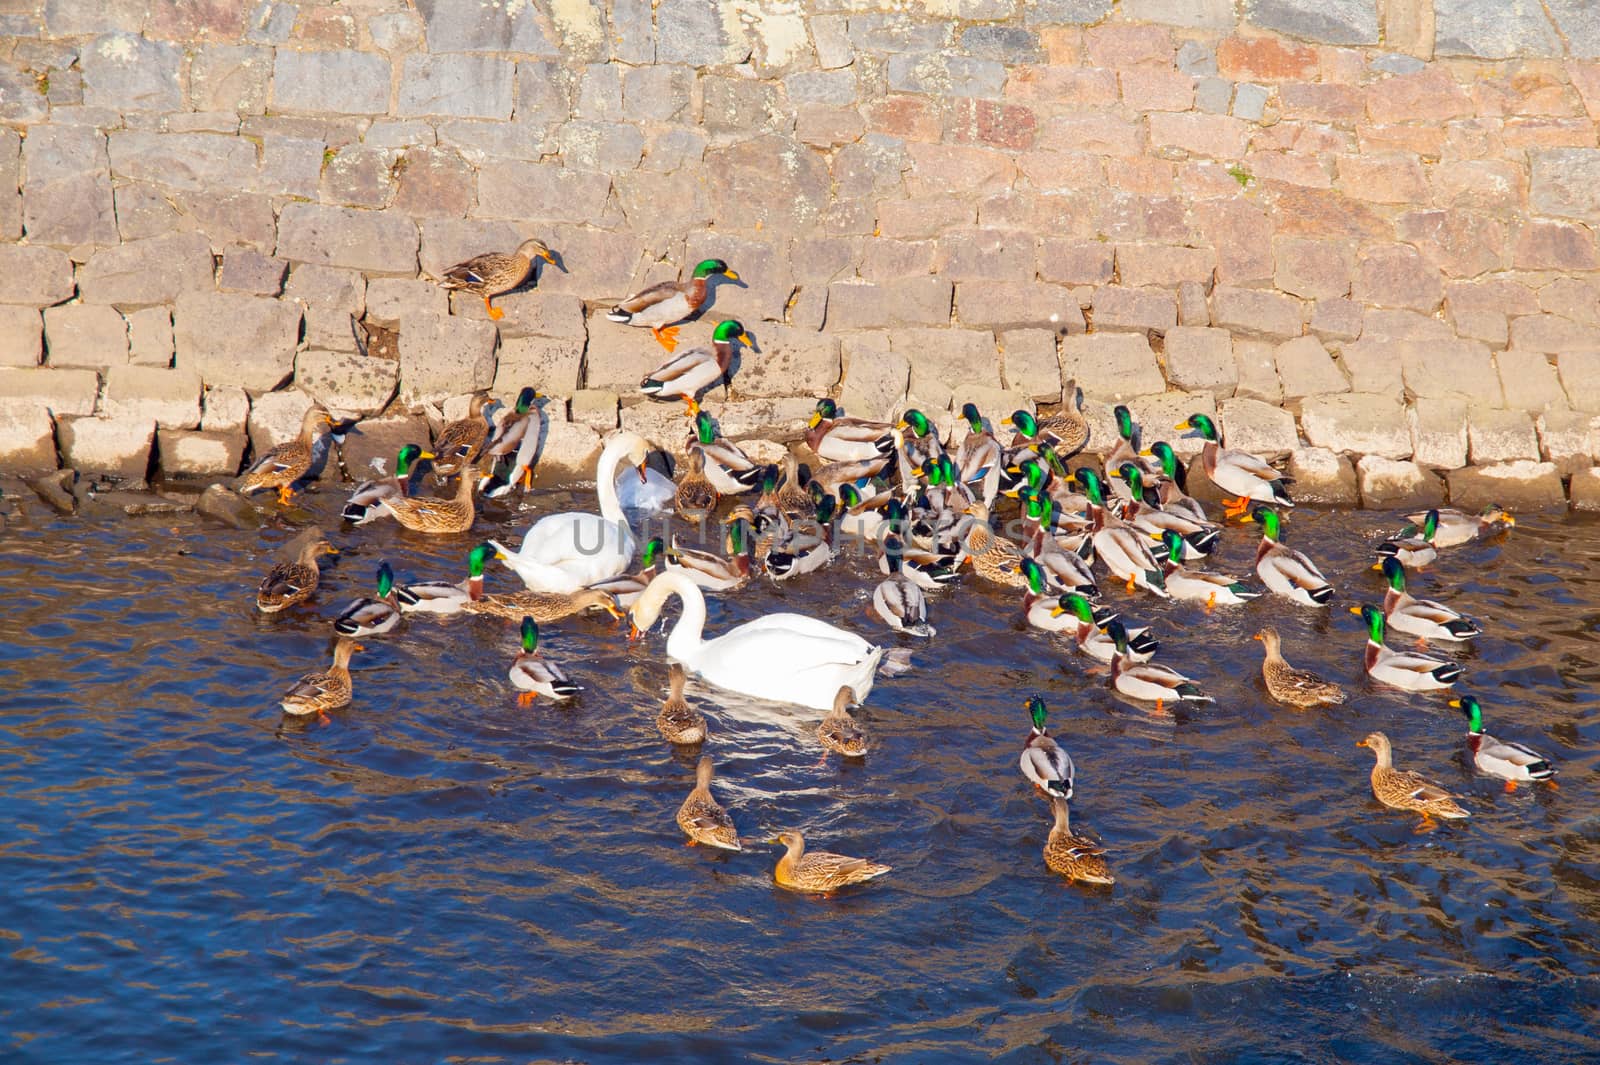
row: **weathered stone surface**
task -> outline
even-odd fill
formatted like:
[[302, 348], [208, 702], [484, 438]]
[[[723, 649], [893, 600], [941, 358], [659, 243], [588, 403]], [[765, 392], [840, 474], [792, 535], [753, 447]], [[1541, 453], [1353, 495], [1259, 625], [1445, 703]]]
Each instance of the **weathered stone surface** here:
[[1592, 467], [1600, 448], [1600, 419], [1587, 413], [1564, 410], [1552, 410], [1540, 413], [1535, 419], [1541, 458], [1554, 464], [1563, 475], [1571, 475]]
[[349, 415], [368, 415], [381, 411], [393, 396], [398, 382], [399, 364], [394, 360], [333, 351], [307, 350], [296, 355], [294, 378], [296, 387], [308, 393], [330, 410]]
[[236, 529], [258, 528], [262, 523], [262, 516], [248, 500], [223, 485], [215, 483], [207, 487], [196, 502], [196, 513]]
[[757, 353], [740, 348], [733, 380], [734, 390], [740, 397], [816, 396], [827, 394], [841, 381], [841, 360], [838, 341], [832, 337], [773, 324], [762, 328], [757, 338], [761, 350]]
[[515, 338], [502, 337], [493, 388], [495, 395], [505, 397], [511, 403], [521, 387], [532, 386], [552, 396], [569, 396], [579, 390], [582, 377], [583, 348], [568, 339], [534, 336]]
[[514, 68], [510, 62], [497, 56], [477, 54], [415, 54], [405, 57], [397, 114], [408, 117], [436, 115], [503, 120], [511, 118], [513, 102]]
[[1297, 37], [1332, 44], [1355, 45], [1370, 45], [1378, 42], [1378, 25], [1376, 5], [1366, 0], [1245, 0], [1244, 15], [1255, 25]]
[[940, 277], [912, 278], [885, 284], [870, 284], [855, 282], [836, 282], [828, 286], [826, 327], [830, 332], [845, 329], [948, 324], [953, 296], [953, 285]]
[[1443, 297], [1442, 280], [1438, 269], [1427, 262], [1416, 249], [1408, 245], [1372, 245], [1362, 251], [1353, 288], [1354, 299], [1376, 306], [1411, 309], [1428, 315], [1437, 309]]
[[23, 474], [56, 469], [58, 464], [53, 421], [50, 412], [40, 405], [27, 398], [11, 398], [0, 394], [0, 469], [9, 474]]
[[1600, 353], [1590, 352], [1561, 353], [1557, 358], [1558, 374], [1570, 405], [1577, 410], [1591, 412], [1600, 412]]
[[1492, 358], [1486, 346], [1470, 341], [1459, 340], [1437, 344], [1403, 343], [1398, 347], [1406, 390], [1413, 395], [1440, 398], [1460, 398], [1471, 404], [1495, 407], [1504, 406], [1504, 398]]
[[1362, 334], [1364, 322], [1361, 306], [1352, 300], [1337, 298], [1323, 298], [1316, 302], [1309, 327], [1311, 331], [1326, 343], [1336, 343], [1354, 340]]
[[52, 248], [7, 244], [0, 244], [0, 303], [28, 305], [38, 307], [59, 303], [72, 297], [74, 290], [71, 262], [66, 255]]
[[131, 312], [126, 315], [128, 334], [128, 360], [130, 364], [142, 366], [167, 367], [173, 362], [174, 346], [171, 310], [161, 305]]
[[229, 111], [241, 114], [261, 114], [266, 107], [273, 54], [266, 48], [245, 45], [205, 44], [194, 49], [189, 71], [189, 87], [192, 106], [201, 111]]
[[1566, 38], [1570, 54], [1587, 58], [1600, 57], [1600, 20], [1593, 9], [1581, 0], [1549, 0], [1546, 7], [1554, 21], [1559, 32]]
[[1107, 286], [1095, 290], [1093, 303], [1094, 323], [1097, 330], [1115, 331], [1124, 330], [1147, 333], [1162, 333], [1176, 326], [1176, 304], [1174, 295], [1170, 290], [1158, 288], [1136, 289], [1117, 286]]
[[1566, 393], [1562, 388], [1553, 362], [1543, 353], [1513, 349], [1498, 353], [1495, 359], [1504, 397], [1504, 404], [1509, 410], [1536, 411], [1567, 407]]
[[1362, 506], [1368, 509], [1401, 509], [1419, 507], [1437, 507], [1445, 501], [1444, 484], [1437, 475], [1423, 469], [1415, 461], [1397, 461], [1377, 455], [1364, 455], [1357, 461], [1357, 473], [1360, 485]]
[[121, 111], [176, 111], [182, 108], [182, 94], [179, 76], [183, 53], [176, 45], [118, 32], [90, 42], [80, 53], [85, 105]]
[[1082, 243], [1056, 238], [1047, 238], [1041, 242], [1039, 253], [1039, 274], [1043, 280], [1072, 285], [1103, 285], [1111, 282], [1114, 266], [1114, 251], [1110, 246], [1100, 243]]
[[207, 389], [203, 392], [201, 429], [205, 431], [230, 432], [245, 430], [251, 406], [249, 395], [243, 389], [236, 386], [221, 386]]
[[1583, 353], [1600, 351], [1600, 336], [1594, 328], [1556, 315], [1539, 314], [1516, 317], [1510, 324], [1511, 347], [1550, 354]]
[[1396, 400], [1369, 394], [1342, 394], [1310, 397], [1303, 401], [1300, 421], [1306, 440], [1312, 445], [1337, 451], [1399, 459], [1412, 456], [1412, 444], [1403, 404]]
[[298, 389], [286, 389], [258, 396], [252, 404], [247, 425], [251, 448], [258, 455], [297, 436], [305, 413], [314, 403], [313, 397]]
[[596, 462], [603, 445], [602, 437], [590, 425], [567, 421], [554, 421], [546, 419], [544, 423], [544, 434], [538, 458], [532, 472], [535, 487], [556, 487], [593, 482]]
[[1562, 52], [1560, 39], [1539, 5], [1511, 3], [1484, 3], [1479, 0], [1435, 0], [1434, 15], [1438, 30], [1435, 47], [1438, 54], [1500, 59], [1522, 56], [1559, 56]]
[[459, 218], [465, 215], [473, 202], [475, 191], [475, 173], [469, 164], [455, 150], [415, 147], [405, 153], [392, 206], [396, 210], [417, 218]]
[[1302, 328], [1300, 304], [1292, 298], [1270, 292], [1219, 285], [1212, 295], [1212, 317], [1215, 325], [1242, 336], [1286, 340], [1301, 334]]
[[1281, 344], [1275, 349], [1275, 360], [1284, 398], [1290, 400], [1312, 395], [1349, 392], [1351, 386], [1317, 337], [1302, 336]]
[[962, 384], [991, 388], [1002, 387], [993, 334], [983, 331], [940, 329], [907, 329], [892, 331], [889, 335], [891, 350], [906, 356], [911, 362], [910, 390], [914, 393], [927, 393], [931, 384], [938, 383], [950, 389]]
[[1287, 472], [1293, 480], [1292, 496], [1297, 503], [1336, 506], [1353, 506], [1358, 504], [1360, 496], [1356, 472], [1349, 458], [1324, 448], [1297, 448], [1290, 454]]
[[1026, 396], [1032, 401], [1059, 402], [1062, 397], [1062, 384], [1055, 332], [1044, 329], [1015, 329], [1000, 334], [997, 339], [1002, 352], [1004, 378], [1009, 389]]
[[841, 341], [841, 350], [845, 371], [840, 397], [841, 405], [850, 416], [872, 419], [885, 419], [894, 414], [908, 391], [910, 374], [910, 359], [902, 353], [892, 351], [886, 334], [870, 333], [843, 337]]
[[278, 296], [282, 291], [288, 264], [283, 260], [269, 257], [250, 247], [236, 247], [226, 250], [217, 278], [217, 287], [220, 291], [265, 296]]
[[1281, 402], [1283, 397], [1281, 383], [1277, 375], [1274, 344], [1269, 342], [1236, 337], [1233, 341], [1233, 354], [1238, 376], [1236, 395], [1275, 404]]
[[1523, 460], [1484, 467], [1469, 467], [1449, 472], [1447, 476], [1451, 505], [1470, 512], [1492, 503], [1515, 512], [1566, 507], [1566, 500], [1559, 472], [1552, 463]]
[[104, 418], [67, 416], [57, 419], [57, 433], [63, 464], [84, 474], [109, 476], [131, 485], [143, 485], [147, 479], [156, 429], [155, 421], [147, 418]]
[[1534, 211], [1541, 214], [1580, 219], [1591, 222], [1600, 221], [1600, 148], [1556, 148], [1529, 151], [1531, 174], [1529, 202]]
[[356, 271], [311, 264], [296, 264], [285, 287], [283, 298], [297, 302], [306, 308], [317, 307], [340, 310], [359, 316], [364, 312], [367, 287], [365, 279]]
[[292, 203], [285, 207], [280, 217], [276, 255], [290, 260], [321, 265], [346, 267], [372, 274], [414, 275], [417, 268], [418, 232], [414, 222], [389, 212], [374, 212], [304, 203]]
[[1006, 67], [999, 62], [943, 52], [890, 54], [887, 67], [889, 88], [894, 91], [932, 94], [942, 97], [998, 97], [1005, 81]]
[[440, 402], [448, 397], [491, 387], [494, 381], [496, 332], [492, 324], [435, 315], [424, 315], [408, 321], [400, 337], [400, 399], [406, 403]]
[[104, 136], [92, 127], [41, 123], [31, 128], [21, 150], [26, 177], [22, 191], [23, 220], [31, 243], [56, 245], [70, 248], [85, 244], [110, 245], [119, 242]]
[[40, 364], [43, 355], [41, 314], [32, 307], [0, 306], [0, 366], [34, 367]]
[[593, 222], [603, 215], [611, 188], [611, 179], [603, 173], [569, 170], [550, 165], [532, 166], [525, 163], [491, 161], [479, 166], [478, 189], [479, 201], [477, 213], [483, 217], [520, 219], [534, 217], [577, 223]]
[[578, 424], [586, 425], [603, 434], [617, 427], [619, 403], [617, 393], [600, 390], [579, 390], [572, 393], [569, 405], [569, 420]]
[[1252, 399], [1235, 397], [1224, 401], [1219, 405], [1218, 416], [1227, 446], [1272, 459], [1282, 457], [1300, 446], [1293, 415], [1278, 406]]
[[656, 58], [660, 63], [683, 63], [698, 67], [741, 62], [750, 55], [750, 44], [740, 23], [722, 17], [720, 5], [707, 4], [691, 0], [664, 0], [656, 6], [657, 37]]
[[[1600, 511], [1600, 468], [1591, 468], [1575, 472], [1572, 477], [1570, 491], [1570, 503], [1575, 509], [1587, 511]], [[0, 414], [0, 421], [3, 421], [3, 414]]]
[[1226, 330], [1206, 327], [1176, 327], [1166, 333], [1164, 350], [1168, 380], [1174, 387], [1188, 391], [1204, 391], [1218, 398], [1232, 395], [1239, 384], [1239, 368], [1234, 356], [1231, 337]]
[[1060, 286], [1036, 282], [963, 282], [955, 286], [955, 305], [957, 318], [966, 326], [1002, 329], [1037, 328], [1060, 332], [1083, 332], [1083, 314], [1070, 291]]
[[102, 367], [124, 364], [128, 361], [128, 339], [126, 323], [121, 314], [109, 307], [81, 304], [66, 304], [48, 309], [44, 312], [44, 322], [48, 365], [64, 367]]
[[232, 294], [209, 292], [190, 292], [178, 297], [174, 331], [177, 368], [197, 371], [206, 386], [239, 386], [254, 393], [270, 391], [284, 383], [292, 375], [301, 317], [299, 308], [291, 302]]
[[370, 324], [389, 329], [402, 329], [407, 321], [420, 316], [441, 316], [449, 314], [450, 303], [447, 293], [435, 284], [422, 280], [407, 278], [375, 278], [367, 284], [365, 299], [365, 320]]
[[[142, 131], [112, 133], [108, 140], [108, 150], [112, 171], [118, 178], [149, 182], [170, 188], [195, 191], [222, 188], [246, 188], [255, 185], [257, 174], [256, 148], [253, 144], [236, 136], [204, 133], [158, 133]], [[119, 222], [126, 226], [122, 206], [119, 202]]]
[[163, 475], [170, 478], [231, 477], [239, 472], [247, 438], [243, 432], [208, 432], [157, 428], [156, 448]]
[[1474, 465], [1486, 465], [1519, 459], [1536, 460], [1540, 457], [1538, 438], [1531, 416], [1522, 411], [1500, 410], [1473, 406], [1468, 413], [1469, 458]]
[[390, 95], [390, 62], [383, 57], [354, 51], [296, 51], [278, 49], [274, 58], [272, 104], [274, 111], [325, 113], [346, 115], [381, 114], [388, 112]]
[[1139, 334], [1106, 333], [1063, 337], [1060, 348], [1063, 380], [1075, 380], [1087, 397], [1111, 401], [1164, 392], [1167, 386], [1147, 340]]
[[152, 419], [160, 428], [187, 429], [199, 427], [201, 419], [201, 383], [198, 374], [190, 371], [158, 367], [122, 365], [107, 370], [101, 407], [103, 416], [115, 419], [135, 420]]
[[123, 310], [175, 302], [181, 294], [211, 289], [213, 282], [213, 259], [210, 245], [201, 234], [175, 234], [131, 242], [99, 251], [81, 268], [78, 279], [81, 299], [86, 303], [111, 304]]
[[1465, 400], [1423, 398], [1416, 399], [1407, 412], [1413, 443], [1413, 458], [1418, 464], [1437, 469], [1454, 469], [1465, 465], [1468, 460], [1468, 409]]
[[0, 401], [20, 400], [30, 402], [58, 416], [69, 414], [87, 415], [94, 412], [99, 391], [98, 375], [93, 370], [20, 367], [0, 367]]

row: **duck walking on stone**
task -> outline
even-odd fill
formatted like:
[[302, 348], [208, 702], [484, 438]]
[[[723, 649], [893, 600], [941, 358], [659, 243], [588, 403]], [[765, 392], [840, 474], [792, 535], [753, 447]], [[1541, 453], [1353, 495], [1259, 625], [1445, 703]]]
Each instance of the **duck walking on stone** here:
[[491, 298], [514, 291], [526, 281], [533, 269], [533, 259], [541, 259], [552, 265], [556, 264], [555, 257], [543, 241], [536, 239], [525, 240], [513, 253], [490, 252], [476, 256], [446, 269], [438, 283], [447, 290], [468, 292], [481, 297], [490, 318], [498, 321], [505, 313], [492, 305]]
[[736, 282], [740, 278], [722, 259], [707, 259], [697, 263], [690, 280], [660, 282], [624, 299], [607, 313], [607, 319], [632, 326], [649, 328], [658, 343], [669, 352], [675, 350], [677, 329], [674, 324], [694, 315], [704, 304], [711, 277], [720, 276]]
[[299, 434], [294, 438], [269, 450], [254, 463], [241, 479], [238, 490], [244, 496], [269, 487], [277, 489], [280, 505], [287, 505], [293, 497], [292, 485], [309, 472], [313, 459], [313, 446], [319, 430], [330, 427], [332, 423], [328, 410], [320, 406], [313, 406], [305, 412]]
[[656, 399], [682, 398], [692, 407], [699, 394], [721, 382], [725, 395], [730, 383], [729, 374], [736, 341], [753, 349], [753, 342], [741, 324], [735, 320], [725, 320], [715, 327], [710, 348], [696, 347], [674, 357], [650, 373], [639, 385], [639, 391]]

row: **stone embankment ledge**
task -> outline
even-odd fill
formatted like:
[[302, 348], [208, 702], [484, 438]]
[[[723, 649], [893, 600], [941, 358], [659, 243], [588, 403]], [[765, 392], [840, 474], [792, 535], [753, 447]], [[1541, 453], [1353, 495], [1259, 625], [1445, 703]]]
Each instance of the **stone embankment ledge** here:
[[[749, 281], [719, 289], [710, 317], [737, 316], [758, 340], [718, 417], [736, 440], [796, 436], [816, 395], [839, 396], [851, 413], [877, 418], [912, 404], [941, 419], [969, 399], [991, 414], [1061, 401], [1064, 380], [1078, 381], [1103, 441], [1119, 399], [1158, 437], [1190, 411], [1218, 412], [1232, 444], [1287, 460], [1304, 498], [1387, 506], [1415, 500], [1600, 505], [1600, 398], [1600, 14], [1576, 0], [849, 0], [343, 0], [8, 0], [0, 5], [0, 472], [58, 468], [139, 483], [152, 476], [220, 478], [292, 432], [313, 399], [364, 421], [345, 449], [351, 472], [425, 434], [425, 404], [455, 415], [468, 391], [537, 385], [552, 398], [544, 478], [582, 477], [604, 431], [622, 424], [672, 446], [684, 436], [676, 406], [643, 402], [633, 389], [660, 354], [646, 333], [605, 322], [603, 309], [628, 292], [715, 254]], [[539, 235], [561, 256], [492, 323], [474, 298], [451, 300], [425, 277], [472, 253], [509, 247]]]

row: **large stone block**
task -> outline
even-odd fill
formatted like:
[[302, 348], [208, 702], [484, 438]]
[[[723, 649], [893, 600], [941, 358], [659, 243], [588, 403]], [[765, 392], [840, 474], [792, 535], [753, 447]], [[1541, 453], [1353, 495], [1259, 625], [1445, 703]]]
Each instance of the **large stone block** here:
[[308, 350], [299, 352], [295, 359], [295, 385], [332, 411], [345, 415], [369, 415], [381, 411], [393, 396], [398, 383], [399, 365], [396, 360], [335, 351]]
[[886, 334], [870, 333], [843, 337], [840, 343], [845, 370], [839, 401], [848, 415], [873, 420], [887, 419], [897, 410], [909, 390], [910, 360], [905, 354], [892, 351]]
[[1290, 294], [1310, 299], [1338, 298], [1349, 294], [1354, 264], [1350, 246], [1344, 242], [1289, 238], [1280, 238], [1274, 242], [1275, 269], [1274, 280], [1276, 287]]
[[214, 262], [210, 245], [203, 235], [191, 233], [172, 233], [104, 249], [96, 253], [81, 269], [78, 277], [81, 299], [86, 303], [111, 304], [124, 311], [144, 307], [175, 302], [181, 294], [212, 289]]
[[1504, 406], [1504, 399], [1498, 375], [1488, 348], [1482, 344], [1470, 341], [1455, 341], [1442, 344], [1403, 343], [1398, 346], [1406, 390], [1414, 396], [1441, 398], [1460, 398], [1471, 404], [1494, 407]]
[[42, 327], [40, 311], [30, 307], [0, 305], [0, 366], [32, 367], [39, 365], [42, 359]]
[[1062, 382], [1055, 332], [1044, 329], [1014, 329], [999, 335], [998, 340], [1003, 356], [1003, 370], [1006, 383], [1011, 390], [1019, 392], [1034, 401], [1056, 403], [1062, 399]]
[[890, 332], [891, 350], [906, 356], [911, 364], [910, 390], [914, 393], [925, 393], [927, 384], [938, 383], [950, 389], [965, 383], [994, 389], [1001, 386], [994, 336], [990, 332], [949, 329], [907, 329]]
[[498, 56], [478, 54], [434, 54], [411, 54], [405, 58], [397, 113], [403, 116], [428, 116], [435, 115], [504, 120], [512, 117], [514, 68], [511, 62]]
[[1293, 481], [1292, 496], [1297, 503], [1333, 506], [1353, 506], [1359, 503], [1359, 488], [1356, 472], [1349, 458], [1324, 448], [1297, 448], [1290, 455], [1287, 471]]
[[1555, 464], [1563, 475], [1569, 475], [1590, 468], [1600, 453], [1600, 418], [1587, 413], [1564, 410], [1553, 410], [1540, 413], [1534, 420], [1539, 439], [1540, 458]]
[[[1193, 414], [1199, 413], [1215, 419], [1218, 415], [1215, 401], [1210, 394], [1170, 391], [1162, 393], [1127, 399], [1126, 403], [1142, 433], [1142, 442], [1146, 447], [1158, 440], [1166, 440], [1180, 457], [1189, 458], [1203, 450], [1204, 442], [1197, 434], [1178, 433], [1173, 427]], [[1108, 451], [1108, 442], [1117, 439], [1114, 413], [1108, 421], [1091, 415], [1091, 431], [1095, 448]], [[1250, 429], [1242, 429], [1242, 434], [1249, 437]], [[1293, 425], [1290, 417], [1291, 433]]]
[[393, 473], [397, 452], [406, 444], [413, 443], [426, 447], [431, 439], [430, 427], [427, 418], [421, 414], [398, 413], [382, 417], [362, 419], [347, 436], [340, 452], [347, 468], [356, 478], [366, 477], [366, 471], [381, 469], [386, 473]]
[[1548, 354], [1589, 353], [1600, 351], [1600, 337], [1595, 328], [1554, 314], [1523, 315], [1512, 320], [1510, 326], [1510, 342], [1512, 347]]
[[65, 254], [52, 248], [0, 243], [0, 303], [29, 305], [35, 307], [47, 306], [69, 300], [74, 292], [73, 269], [71, 261]]
[[252, 451], [257, 455], [296, 437], [300, 431], [305, 413], [315, 402], [312, 396], [298, 389], [290, 388], [257, 396], [251, 406], [247, 426]]
[[58, 440], [64, 465], [85, 474], [108, 476], [131, 485], [143, 485], [147, 479], [156, 429], [154, 419], [133, 417], [122, 418], [68, 417], [59, 418], [57, 424]]
[[583, 345], [567, 338], [532, 336], [509, 338], [502, 336], [493, 388], [494, 394], [512, 401], [522, 387], [534, 386], [543, 393], [559, 397], [570, 396], [581, 388], [582, 381]]
[[1469, 512], [1493, 504], [1515, 512], [1562, 508], [1567, 504], [1559, 471], [1553, 463], [1523, 460], [1483, 467], [1468, 467], [1450, 472], [1447, 476], [1451, 505]]
[[1529, 150], [1530, 167], [1529, 204], [1537, 214], [1581, 219], [1592, 223], [1600, 220], [1600, 149], [1586, 147]]
[[567, 169], [551, 164], [530, 164], [525, 162], [490, 160], [478, 166], [478, 215], [487, 218], [527, 219], [534, 218], [573, 223], [593, 223], [604, 216], [611, 189], [611, 178], [603, 173]]
[[1569, 404], [1576, 410], [1591, 412], [1600, 412], [1600, 353], [1590, 352], [1574, 352], [1557, 355], [1558, 376], [1566, 393]]
[[1300, 423], [1306, 439], [1313, 446], [1326, 447], [1334, 451], [1399, 459], [1408, 458], [1412, 453], [1412, 442], [1403, 404], [1397, 400], [1375, 395], [1354, 393], [1308, 397], [1302, 404]]
[[[1574, 509], [1586, 511], [1600, 511], [1600, 468], [1590, 468], [1575, 472], [1572, 477], [1570, 488], [1570, 502]], [[0, 424], [5, 416], [0, 412]], [[2, 452], [0, 452], [0, 462], [4, 461]]]
[[436, 315], [424, 315], [408, 321], [400, 337], [400, 399], [409, 405], [427, 402], [437, 403], [451, 396], [489, 388], [494, 382], [496, 332], [492, 324]]
[[44, 320], [48, 364], [52, 366], [98, 368], [128, 363], [128, 325], [123, 316], [111, 307], [86, 304], [66, 304], [45, 309]]
[[1165, 392], [1166, 384], [1148, 341], [1140, 334], [1112, 334], [1108, 333], [1065, 337], [1060, 344], [1063, 380], [1075, 380], [1086, 396], [1109, 401], [1120, 401], [1130, 397]]
[[120, 179], [149, 182], [170, 188], [183, 190], [244, 189], [254, 185], [257, 174], [256, 146], [249, 141], [236, 136], [201, 133], [165, 133], [132, 130], [111, 133], [107, 141], [112, 172]]
[[964, 326], [1000, 329], [1040, 328], [1057, 332], [1083, 332], [1083, 315], [1070, 290], [1061, 286], [1036, 282], [975, 282], [962, 282], [955, 287], [956, 315]]
[[374, 278], [365, 288], [365, 319], [368, 324], [391, 330], [402, 329], [406, 322], [421, 316], [441, 316], [450, 314], [450, 301], [447, 293], [437, 285], [428, 281], [410, 278]]
[[92, 369], [59, 369], [36, 367], [0, 367], [0, 402], [20, 401], [30, 403], [57, 416], [94, 414], [99, 392], [99, 377]]
[[391, 69], [389, 61], [382, 56], [353, 51], [295, 51], [279, 48], [274, 58], [272, 104], [274, 111], [367, 115], [385, 114], [389, 109]]
[[1281, 344], [1275, 349], [1275, 361], [1285, 400], [1292, 400], [1311, 395], [1349, 392], [1351, 386], [1317, 337], [1302, 336]]
[[1276, 340], [1288, 340], [1302, 333], [1301, 309], [1299, 302], [1293, 298], [1270, 292], [1220, 285], [1213, 291], [1212, 316], [1214, 325], [1242, 336]]
[[1520, 459], [1537, 460], [1541, 457], [1536, 429], [1531, 416], [1523, 411], [1475, 407], [1470, 409], [1468, 429], [1470, 462], [1475, 465], [1486, 465]]
[[0, 396], [0, 471], [10, 474], [24, 474], [57, 469], [58, 464], [53, 420], [50, 413], [43, 407], [27, 399]]
[[826, 326], [829, 332], [849, 329], [947, 325], [950, 319], [954, 286], [949, 281], [934, 277], [922, 277], [881, 284], [871, 284], [851, 281], [835, 282], [828, 286]]
[[1541, 7], [1470, 0], [1435, 0], [1434, 17], [1437, 28], [1435, 51], [1441, 55], [1457, 55], [1488, 59], [1504, 59], [1523, 56], [1561, 56], [1561, 41]]
[[741, 349], [737, 357], [738, 363], [733, 379], [735, 393], [741, 397], [815, 396], [830, 393], [841, 378], [841, 357], [837, 338], [772, 323], [762, 328], [756, 338], [761, 348], [757, 353]]
[[1177, 325], [1177, 312], [1175, 296], [1171, 290], [1159, 288], [1134, 289], [1117, 286], [1107, 286], [1095, 290], [1092, 305], [1096, 330], [1113, 331], [1134, 331], [1148, 334], [1162, 334]]
[[178, 297], [174, 331], [177, 368], [197, 371], [206, 386], [238, 386], [255, 393], [272, 391], [292, 376], [302, 314], [298, 306], [289, 301], [213, 292], [191, 292]]
[[21, 150], [26, 177], [22, 191], [23, 220], [31, 243], [73, 248], [84, 245], [113, 245], [119, 241], [104, 135], [92, 127], [50, 124], [32, 126]]
[[1188, 391], [1204, 391], [1219, 399], [1232, 395], [1239, 384], [1239, 368], [1234, 357], [1232, 339], [1226, 330], [1207, 327], [1174, 327], [1166, 333], [1164, 353], [1168, 380], [1172, 386]]
[[233, 385], [205, 389], [202, 400], [202, 430], [222, 432], [244, 431], [247, 425], [251, 404], [249, 395], [241, 388]]
[[1377, 6], [1367, 0], [1245, 0], [1244, 14], [1253, 25], [1303, 39], [1331, 44], [1352, 45], [1371, 45], [1379, 42]]
[[409, 219], [387, 212], [378, 212], [305, 203], [291, 203], [284, 208], [279, 219], [276, 255], [293, 261], [354, 269], [369, 274], [416, 275], [419, 237], [416, 225]]
[[1251, 398], [1274, 404], [1281, 403], [1283, 396], [1281, 383], [1277, 375], [1275, 356], [1275, 345], [1266, 341], [1243, 338], [1235, 338], [1232, 343], [1234, 359], [1237, 371], [1236, 395], [1245, 398]]
[[208, 432], [158, 428], [156, 444], [160, 467], [164, 476], [179, 478], [232, 477], [239, 472], [247, 436], [242, 432]]
[[1367, 509], [1407, 509], [1419, 507], [1438, 507], [1445, 501], [1444, 484], [1438, 475], [1424, 469], [1413, 461], [1399, 461], [1370, 454], [1360, 457], [1356, 467], [1361, 493], [1362, 506]]
[[159, 367], [123, 365], [111, 367], [106, 373], [101, 413], [108, 418], [137, 420], [150, 419], [163, 429], [196, 429], [201, 423], [201, 379], [194, 371]]
[[114, 33], [89, 42], [78, 54], [83, 78], [83, 102], [89, 106], [124, 112], [135, 111], [167, 112], [180, 110], [183, 106], [180, 70], [184, 58], [182, 50], [176, 45], [127, 33]]
[[1505, 407], [1512, 410], [1539, 411], [1553, 408], [1564, 409], [1567, 405], [1567, 398], [1551, 359], [1543, 353], [1513, 349], [1497, 353], [1495, 360], [1504, 396]]
[[1227, 446], [1270, 458], [1283, 457], [1300, 446], [1293, 415], [1278, 406], [1248, 398], [1234, 398], [1222, 401], [1218, 414]]
[[234, 112], [240, 114], [262, 114], [266, 107], [273, 56], [271, 51], [265, 48], [247, 45], [205, 44], [194, 47], [189, 72], [190, 102], [197, 110]]
[[1466, 465], [1468, 458], [1468, 409], [1465, 401], [1457, 399], [1418, 398], [1408, 409], [1407, 416], [1412, 435], [1414, 460], [1421, 465], [1437, 469], [1453, 469]]

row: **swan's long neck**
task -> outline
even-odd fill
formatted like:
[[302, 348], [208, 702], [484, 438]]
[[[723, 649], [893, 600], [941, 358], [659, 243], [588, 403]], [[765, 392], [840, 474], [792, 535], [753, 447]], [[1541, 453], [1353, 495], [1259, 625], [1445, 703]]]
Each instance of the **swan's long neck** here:
[[598, 462], [596, 476], [596, 488], [601, 516], [609, 523], [625, 523], [625, 517], [616, 488], [616, 480], [617, 468], [624, 454], [625, 446], [622, 442], [615, 442], [604, 449]]
[[680, 661], [686, 661], [695, 657], [703, 644], [703, 630], [707, 615], [703, 593], [693, 581], [681, 574], [668, 572], [655, 578], [651, 584], [660, 588], [660, 597], [663, 602], [667, 596], [676, 594], [682, 602], [682, 614], [668, 635], [667, 650], [669, 656]]

